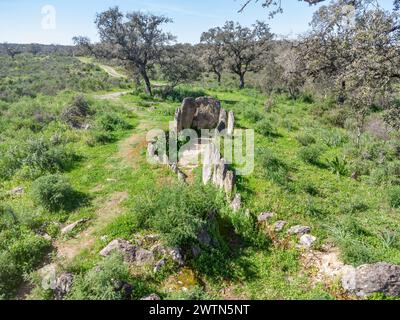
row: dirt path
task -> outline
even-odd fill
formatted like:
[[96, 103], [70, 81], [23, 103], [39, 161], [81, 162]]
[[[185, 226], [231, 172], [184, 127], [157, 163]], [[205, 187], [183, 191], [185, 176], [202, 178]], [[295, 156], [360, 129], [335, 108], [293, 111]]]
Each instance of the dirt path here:
[[116, 192], [104, 203], [101, 206], [96, 212], [96, 216], [90, 227], [81, 233], [75, 238], [66, 241], [58, 240], [54, 245], [57, 250], [57, 258], [63, 261], [70, 261], [78, 255], [82, 250], [90, 248], [94, 243], [96, 239], [96, 233], [104, 227], [122, 212], [121, 203], [128, 198], [128, 192]]
[[110, 76], [114, 78], [127, 78], [127, 76], [119, 72], [113, 68], [113, 67], [96, 62], [95, 62], [90, 58], [81, 57], [77, 59], [79, 60], [83, 63], [89, 64], [93, 64], [99, 67], [104, 71]]
[[100, 100], [117, 100], [122, 96], [129, 93], [128, 91], [125, 91], [121, 92], [114, 92], [101, 95], [95, 95], [94, 98]]

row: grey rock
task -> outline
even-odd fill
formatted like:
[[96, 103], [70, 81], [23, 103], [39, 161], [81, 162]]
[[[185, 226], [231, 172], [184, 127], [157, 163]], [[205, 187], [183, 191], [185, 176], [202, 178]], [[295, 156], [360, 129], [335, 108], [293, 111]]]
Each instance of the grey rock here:
[[81, 219], [73, 223], [68, 225], [61, 229], [61, 235], [65, 235], [71, 232], [79, 226], [87, 222], [89, 220], [87, 219]]
[[227, 171], [224, 181], [224, 188], [225, 192], [229, 195], [231, 195], [233, 191], [235, 183], [235, 173], [232, 171]]
[[214, 129], [218, 126], [220, 112], [221, 108], [221, 105], [219, 101], [213, 98], [207, 97], [196, 98], [197, 109], [193, 119], [192, 127], [195, 129]]
[[191, 128], [196, 111], [198, 106], [194, 98], [185, 98], [183, 101], [181, 108], [181, 129], [186, 129]]
[[230, 136], [232, 136], [234, 132], [234, 124], [235, 120], [234, 118], [234, 114], [231, 110], [228, 114], [227, 132], [227, 134]]
[[141, 266], [152, 263], [154, 260], [154, 256], [153, 252], [148, 250], [142, 249], [138, 249], [136, 252], [135, 261], [137, 265]]
[[277, 221], [274, 225], [274, 229], [277, 233], [278, 232], [282, 231], [285, 226], [287, 223], [286, 221], [280, 220], [281, 221]]
[[57, 278], [56, 283], [56, 285], [54, 289], [54, 296], [55, 300], [62, 300], [71, 290], [73, 282], [73, 275], [70, 273], [63, 273]]
[[100, 251], [100, 255], [103, 256], [107, 256], [111, 254], [111, 252], [116, 251], [122, 254], [124, 258], [125, 261], [130, 263], [135, 262], [136, 258], [137, 247], [134, 246], [128, 241], [120, 239], [116, 239], [116, 240], [111, 241], [107, 246]]
[[226, 176], [227, 168], [226, 160], [223, 158], [221, 158], [217, 166], [216, 167], [213, 178], [213, 181], [214, 185], [220, 188], [224, 188], [224, 181]]
[[192, 249], [192, 254], [194, 258], [197, 258], [199, 255], [200, 257], [201, 251], [200, 247], [197, 246], [193, 246]]
[[158, 301], [162, 299], [156, 294], [151, 294], [147, 296], [140, 299], [141, 300], [156, 301]]
[[211, 178], [212, 178], [213, 168], [212, 160], [214, 151], [213, 144], [209, 144], [206, 148], [204, 155], [202, 171], [202, 174], [203, 184], [206, 185], [210, 182]]
[[291, 227], [288, 231], [289, 234], [294, 235], [303, 236], [301, 235], [307, 234], [311, 232], [311, 228], [307, 226], [296, 225], [296, 226]]
[[156, 148], [154, 144], [153, 143], [149, 143], [147, 149], [148, 158], [153, 160], [156, 156], [155, 154], [156, 150]]
[[129, 300], [131, 297], [133, 290], [133, 286], [130, 284], [124, 281], [120, 281], [118, 280], [114, 282], [114, 288], [115, 292], [117, 292], [122, 293], [123, 297], [125, 300]]
[[155, 274], [156, 273], [159, 272], [162, 268], [163, 267], [165, 266], [166, 262], [167, 261], [163, 258], [164, 259], [159, 260], [155, 265], [153, 270]]
[[299, 242], [300, 247], [305, 248], [311, 248], [311, 247], [316, 240], [316, 237], [313, 236], [308, 234], [305, 234], [301, 236]]
[[22, 187], [17, 187], [13, 189], [10, 192], [10, 194], [15, 195], [22, 195], [24, 192], [24, 188]]
[[259, 223], [263, 222], [267, 222], [267, 221], [272, 219], [274, 217], [274, 213], [270, 212], [265, 212], [261, 213], [258, 217], [258, 221]]
[[342, 277], [342, 285], [344, 289], [360, 297], [366, 297], [374, 293], [382, 293], [388, 296], [396, 297], [400, 297], [400, 266], [382, 262], [379, 263], [363, 265], [356, 268], [348, 268]]
[[241, 206], [241, 196], [238, 192], [234, 197], [233, 201], [231, 203], [231, 207], [234, 212], [238, 212], [240, 210]]
[[212, 239], [208, 232], [206, 228], [202, 228], [200, 232], [198, 233], [197, 238], [197, 239], [202, 245], [209, 246], [212, 244]]
[[184, 261], [181, 253], [179, 248], [172, 248], [169, 253], [173, 261], [177, 263], [179, 266], [183, 266], [184, 265]]

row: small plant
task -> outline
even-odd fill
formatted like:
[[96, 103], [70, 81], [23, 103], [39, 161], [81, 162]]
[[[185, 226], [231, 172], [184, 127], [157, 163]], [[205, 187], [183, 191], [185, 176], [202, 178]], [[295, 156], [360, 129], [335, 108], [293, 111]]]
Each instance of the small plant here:
[[251, 110], [246, 110], [244, 113], [244, 118], [249, 121], [253, 123], [257, 123], [259, 121], [263, 119], [263, 115], [259, 112], [255, 110], [249, 109]]
[[391, 206], [391, 207], [396, 208], [400, 208], [400, 186], [394, 186], [396, 187], [392, 187], [389, 191], [389, 202]]
[[328, 161], [328, 165], [331, 171], [335, 174], [344, 176], [348, 175], [347, 162], [345, 158], [344, 157], [341, 161], [337, 155], [333, 160]]
[[275, 134], [275, 130], [270, 121], [266, 119], [263, 120], [258, 122], [256, 126], [255, 131], [260, 134], [267, 137], [268, 136], [274, 136]]
[[321, 165], [320, 158], [322, 154], [322, 150], [319, 146], [311, 145], [313, 146], [309, 146], [301, 148], [299, 152], [299, 157], [305, 162], [313, 165], [317, 165], [317, 166]]
[[65, 178], [60, 175], [47, 175], [37, 179], [37, 180], [33, 182], [32, 187], [31, 194], [34, 201], [37, 205], [40, 205], [49, 210], [55, 211], [69, 207], [74, 200], [75, 192], [69, 182]]
[[302, 146], [308, 146], [313, 144], [317, 142], [316, 141], [314, 137], [310, 134], [304, 133], [297, 136], [296, 139]]
[[133, 127], [128, 123], [122, 119], [118, 116], [114, 114], [108, 114], [101, 116], [98, 120], [98, 121], [103, 130], [108, 131], [114, 131], [118, 129], [122, 129], [125, 130], [130, 129]]

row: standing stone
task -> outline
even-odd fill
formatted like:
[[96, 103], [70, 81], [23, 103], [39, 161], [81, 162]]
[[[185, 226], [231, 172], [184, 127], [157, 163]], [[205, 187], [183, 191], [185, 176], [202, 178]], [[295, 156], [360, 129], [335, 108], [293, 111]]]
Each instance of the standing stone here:
[[238, 193], [237, 193], [234, 198], [231, 204], [231, 207], [234, 212], [238, 212], [240, 210], [241, 206], [241, 195]]
[[234, 118], [234, 114], [231, 110], [228, 115], [227, 130], [227, 134], [230, 136], [232, 136], [234, 132], [234, 124], [235, 120]]
[[352, 267], [347, 269], [342, 278], [342, 285], [344, 289], [355, 294], [360, 297], [365, 297], [375, 293], [382, 293], [388, 296], [396, 297], [400, 297], [400, 266], [381, 262], [374, 264], [363, 265], [356, 268]]
[[224, 188], [225, 192], [229, 195], [231, 195], [233, 191], [235, 182], [235, 175], [233, 171], [228, 171], [224, 180]]
[[218, 164], [214, 173], [213, 182], [215, 185], [216, 186], [220, 188], [224, 188], [224, 182], [226, 175], [227, 167], [226, 162], [224, 158], [221, 158]]
[[182, 109], [180, 108], [178, 108], [175, 113], [175, 118], [174, 118], [176, 130], [178, 134], [181, 130], [182, 131], [183, 126], [182, 121]]
[[213, 156], [213, 144], [209, 144], [206, 148], [205, 153], [204, 151], [203, 167], [202, 174], [203, 184], [206, 185], [208, 184], [212, 177], [213, 166], [212, 162]]
[[183, 101], [181, 108], [181, 129], [186, 129], [191, 128], [193, 121], [193, 119], [197, 109], [197, 105], [195, 99], [191, 98], [185, 98]]
[[202, 97], [196, 99], [197, 109], [193, 119], [192, 127], [195, 129], [214, 129], [217, 127], [219, 120], [221, 105], [219, 101], [215, 99], [208, 97]]
[[225, 109], [221, 109], [219, 119], [219, 123], [217, 127], [217, 132], [220, 132], [226, 129], [227, 128], [228, 116], [227, 111]]

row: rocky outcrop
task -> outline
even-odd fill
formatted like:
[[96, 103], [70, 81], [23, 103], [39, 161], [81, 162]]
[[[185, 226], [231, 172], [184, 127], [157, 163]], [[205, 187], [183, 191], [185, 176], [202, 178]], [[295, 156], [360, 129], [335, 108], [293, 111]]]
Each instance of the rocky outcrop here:
[[57, 278], [56, 283], [54, 290], [54, 296], [55, 300], [63, 300], [66, 295], [71, 291], [73, 282], [73, 275], [70, 273], [63, 273]]
[[400, 297], [400, 266], [381, 262], [380, 263], [370, 264], [360, 266], [357, 268], [349, 268], [342, 278], [342, 285], [344, 289], [360, 297], [365, 297], [375, 293], [382, 293], [388, 296], [396, 297]]
[[313, 243], [317, 240], [316, 237], [313, 236], [308, 234], [305, 234], [301, 236], [299, 242], [299, 246], [302, 248], [307, 249], [312, 247]]
[[284, 228], [287, 223], [286, 221], [280, 220], [276, 222], [275, 221], [274, 228], [275, 232], [281, 232]]
[[107, 246], [100, 251], [100, 255], [105, 257], [106, 256], [110, 255], [111, 253], [115, 251], [120, 253], [123, 257], [126, 262], [131, 263], [136, 261], [136, 257], [137, 247], [132, 245], [129, 241], [124, 240], [120, 239], [116, 239], [116, 240], [111, 241]]
[[257, 219], [259, 223], [267, 222], [273, 218], [274, 217], [274, 213], [270, 212], [264, 212], [259, 215]]
[[311, 228], [307, 226], [305, 226], [297, 225], [292, 227], [288, 230], [288, 234], [292, 235], [296, 235], [301, 236], [307, 234], [309, 234], [311, 232]]

